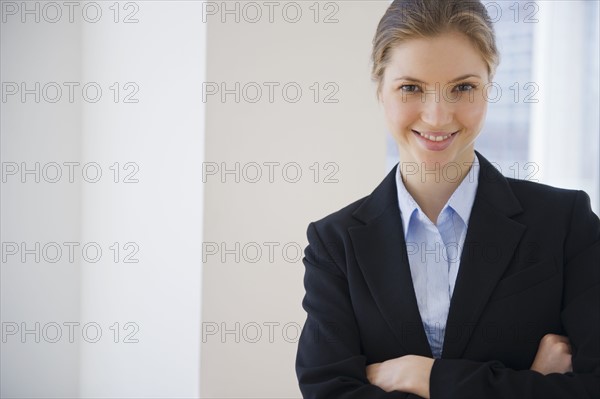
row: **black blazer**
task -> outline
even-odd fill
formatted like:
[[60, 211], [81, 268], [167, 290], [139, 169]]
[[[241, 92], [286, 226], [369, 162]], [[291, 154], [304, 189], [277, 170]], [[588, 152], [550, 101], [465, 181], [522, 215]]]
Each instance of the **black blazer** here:
[[[560, 189], [536, 183], [505, 178], [479, 153], [480, 175], [447, 322], [442, 358], [435, 360], [430, 379], [430, 398], [600, 398], [600, 221], [590, 208], [589, 197], [582, 191]], [[432, 356], [420, 316], [412, 282], [398, 204], [395, 177], [397, 165], [371, 194], [308, 226], [308, 244], [304, 256], [306, 294], [302, 303], [308, 316], [298, 344], [296, 370], [301, 391], [305, 398], [417, 398], [398, 391], [387, 393], [367, 381], [365, 369], [367, 365], [409, 354]], [[541, 338], [548, 333], [568, 335], [572, 346], [573, 373], [544, 375], [530, 370]]]

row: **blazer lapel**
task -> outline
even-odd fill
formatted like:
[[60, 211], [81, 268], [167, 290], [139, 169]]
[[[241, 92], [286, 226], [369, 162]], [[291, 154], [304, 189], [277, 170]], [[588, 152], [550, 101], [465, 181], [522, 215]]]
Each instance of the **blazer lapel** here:
[[[526, 227], [510, 218], [523, 211], [505, 177], [481, 155], [477, 153], [480, 164], [478, 187], [472, 210], [447, 322], [442, 358], [458, 358], [462, 356], [489, 297], [509, 264]], [[398, 204], [395, 177], [397, 165], [352, 216], [362, 221], [365, 225], [352, 227], [349, 231], [357, 261], [377, 306], [407, 353], [432, 357], [419, 312], [410, 270]]]
[[526, 227], [510, 218], [523, 211], [522, 210], [505, 177], [481, 155], [477, 153], [480, 163], [480, 173], [477, 191], [470, 218], [454, 291], [450, 306], [445, 335], [442, 358], [460, 358], [465, 350], [477, 322], [494, 288], [506, 269]]
[[354, 248], [356, 259], [371, 293], [381, 313], [407, 353], [431, 357], [432, 355], [423, 327], [414, 291], [398, 204], [395, 178], [396, 166], [362, 205], [354, 212], [354, 216], [366, 224], [350, 228], [349, 232]]

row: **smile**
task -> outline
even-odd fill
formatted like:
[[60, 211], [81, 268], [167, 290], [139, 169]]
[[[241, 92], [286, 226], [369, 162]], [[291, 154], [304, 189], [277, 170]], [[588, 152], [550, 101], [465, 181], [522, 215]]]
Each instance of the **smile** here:
[[446, 140], [456, 134], [457, 132], [450, 133], [445, 135], [439, 133], [431, 134], [419, 132], [415, 130], [412, 130], [412, 132], [417, 134], [426, 139], [433, 142], [440, 142]]

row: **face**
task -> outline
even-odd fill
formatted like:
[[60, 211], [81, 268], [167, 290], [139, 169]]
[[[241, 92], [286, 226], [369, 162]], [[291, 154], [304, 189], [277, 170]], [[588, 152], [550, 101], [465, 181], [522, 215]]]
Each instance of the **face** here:
[[483, 125], [487, 108], [484, 85], [489, 82], [487, 66], [479, 52], [462, 33], [446, 33], [433, 38], [417, 38], [399, 44], [392, 49], [389, 63], [386, 67], [379, 95], [384, 108], [388, 126], [399, 147], [400, 158], [404, 162], [415, 162], [419, 165], [427, 164], [427, 169], [438, 167], [454, 162], [461, 166], [470, 163], [474, 156], [474, 142]]

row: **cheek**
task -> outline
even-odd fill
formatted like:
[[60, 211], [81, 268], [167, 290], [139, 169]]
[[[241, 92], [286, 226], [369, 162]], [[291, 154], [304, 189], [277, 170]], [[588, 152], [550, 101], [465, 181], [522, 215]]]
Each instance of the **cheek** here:
[[389, 98], [386, 102], [384, 108], [387, 120], [390, 125], [391, 130], [397, 132], [405, 128], [409, 125], [413, 124], [415, 120], [419, 118], [419, 109], [418, 104], [414, 104], [410, 102], [402, 101], [401, 99]]
[[483, 101], [471, 103], [461, 104], [456, 110], [456, 118], [461, 124], [469, 129], [479, 131], [483, 125], [485, 118], [487, 110], [487, 103]]

